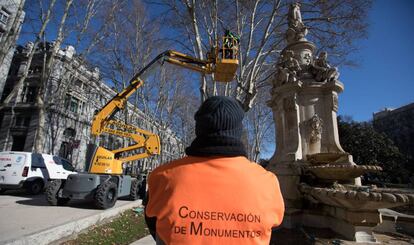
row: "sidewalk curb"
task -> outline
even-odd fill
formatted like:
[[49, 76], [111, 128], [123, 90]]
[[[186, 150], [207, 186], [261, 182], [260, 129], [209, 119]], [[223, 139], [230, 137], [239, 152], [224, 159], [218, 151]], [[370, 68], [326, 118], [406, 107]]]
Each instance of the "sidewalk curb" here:
[[115, 216], [124, 211], [141, 205], [142, 200], [136, 200], [122, 206], [104, 210], [100, 213], [87, 217], [83, 218], [79, 220], [72, 221], [58, 226], [38, 232], [27, 235], [20, 238], [6, 241], [2, 244], [13, 245], [28, 245], [30, 244], [45, 245], [66, 237], [73, 235], [93, 225], [98, 224], [104, 220]]

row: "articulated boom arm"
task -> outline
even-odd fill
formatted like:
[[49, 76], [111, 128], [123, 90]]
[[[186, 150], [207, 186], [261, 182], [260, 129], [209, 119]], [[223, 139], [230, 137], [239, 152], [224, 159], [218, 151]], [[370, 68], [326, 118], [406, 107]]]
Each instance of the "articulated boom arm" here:
[[145, 149], [144, 151], [130, 156], [117, 159], [122, 162], [125, 162], [137, 160], [148, 157], [155, 154], [159, 154], [160, 150], [160, 141], [158, 136], [150, 132], [131, 125], [127, 125], [120, 121], [112, 120], [115, 114], [120, 110], [124, 109], [128, 99], [137, 89], [143, 85], [143, 81], [139, 78], [137, 73], [131, 80], [130, 85], [111, 99], [94, 117], [92, 124], [91, 134], [96, 137], [105, 132], [106, 133], [116, 135], [122, 137], [129, 138], [135, 141], [136, 144], [126, 147], [110, 151], [113, 154], [131, 151], [141, 149]]
[[[126, 157], [120, 158], [118, 160], [125, 162], [137, 160], [148, 157], [151, 155], [158, 154], [160, 153], [160, 141], [158, 136], [150, 132], [131, 125], [124, 124], [123, 122], [114, 120], [108, 121], [108, 125], [112, 125], [119, 129], [114, 129], [109, 127], [105, 127], [102, 132], [104, 132], [122, 137], [129, 138], [133, 139], [136, 143], [136, 144], [126, 147], [113, 150], [111, 151], [115, 154], [118, 153], [131, 151], [143, 148], [147, 149], [146, 151]], [[123, 131], [119, 130], [120, 128], [124, 129]]]
[[139, 76], [145, 72], [152, 67], [155, 63], [160, 62], [167, 62], [178, 66], [205, 74], [213, 74], [215, 81], [222, 82], [229, 82], [233, 80], [238, 67], [238, 61], [237, 56], [238, 48], [238, 44], [235, 40], [231, 39], [231, 48], [226, 48], [224, 47], [220, 49], [216, 48], [212, 49], [207, 55], [207, 59], [203, 60], [172, 50], [168, 50], [160, 54], [155, 58], [145, 67], [139, 72]]
[[131, 80], [131, 81], [129, 86], [112, 98], [94, 117], [92, 124], [92, 129], [91, 134], [94, 136], [98, 136], [102, 133], [103, 129], [108, 123], [113, 116], [120, 110], [124, 109], [128, 99], [139, 87], [143, 85], [143, 81], [136, 76]]
[[122, 137], [130, 138], [136, 142], [134, 145], [110, 151], [103, 149], [107, 152], [104, 154], [113, 154], [137, 150], [144, 148], [144, 152], [135, 154], [128, 157], [121, 158], [116, 160], [123, 162], [131, 161], [141, 159], [160, 152], [160, 141], [158, 136], [152, 133], [130, 125], [127, 125], [119, 121], [112, 120], [115, 114], [120, 110], [124, 109], [127, 103], [128, 99], [139, 87], [143, 85], [143, 81], [139, 77], [152, 68], [154, 64], [167, 62], [178, 66], [205, 74], [212, 74], [215, 81], [223, 82], [230, 82], [234, 78], [238, 65], [237, 55], [238, 49], [238, 41], [227, 36], [223, 38], [223, 46], [220, 50], [217, 45], [207, 55], [207, 60], [198, 59], [176, 51], [168, 50], [160, 54], [136, 74], [130, 81], [129, 86], [112, 98], [93, 118], [91, 134], [96, 137], [104, 132]]

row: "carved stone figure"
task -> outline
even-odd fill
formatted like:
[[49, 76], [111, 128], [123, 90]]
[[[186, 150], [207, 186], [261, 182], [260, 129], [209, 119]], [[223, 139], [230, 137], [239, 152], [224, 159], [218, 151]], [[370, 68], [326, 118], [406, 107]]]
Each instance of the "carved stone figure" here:
[[296, 98], [293, 96], [286, 98], [283, 99], [283, 109], [286, 111], [294, 111], [296, 108]]
[[302, 20], [300, 9], [300, 4], [298, 3], [294, 3], [290, 5], [290, 6], [288, 14], [288, 29], [286, 33], [286, 38], [288, 42], [289, 43], [306, 40], [304, 37], [306, 36], [308, 31]]
[[327, 59], [328, 55], [326, 51], [322, 51], [318, 57], [314, 62], [311, 67], [311, 71], [315, 76], [315, 80], [319, 82], [337, 80], [339, 76], [339, 73], [336, 67], [332, 67], [328, 64]]
[[22, 52], [29, 53], [30, 53], [33, 48], [34, 48], [34, 43], [32, 42], [27, 42], [24, 48], [24, 51]]
[[316, 114], [308, 121], [308, 125], [311, 133], [310, 134], [310, 141], [311, 143], [315, 143], [321, 140], [322, 128], [323, 124], [323, 120]]
[[294, 58], [294, 53], [292, 50], [288, 50], [285, 54], [281, 56], [280, 60], [281, 60], [278, 65], [278, 74], [276, 79], [279, 85], [280, 84], [281, 85], [288, 82], [294, 82], [298, 80], [297, 75], [297, 74], [301, 69], [299, 62]]
[[299, 25], [299, 23], [302, 23], [302, 19], [300, 9], [300, 4], [298, 3], [292, 3], [289, 10], [288, 19], [288, 23], [289, 27], [294, 27]]
[[311, 52], [307, 51], [303, 51], [305, 52], [302, 52], [301, 56], [303, 64], [308, 65], [310, 65], [312, 62], [312, 57]]

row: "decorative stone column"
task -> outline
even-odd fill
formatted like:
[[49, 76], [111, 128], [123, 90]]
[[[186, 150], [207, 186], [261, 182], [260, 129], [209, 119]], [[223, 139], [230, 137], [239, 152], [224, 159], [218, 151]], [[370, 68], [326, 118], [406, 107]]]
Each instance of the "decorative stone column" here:
[[[288, 213], [301, 208], [301, 198], [297, 187], [303, 171], [301, 167], [302, 163], [308, 160], [308, 156], [324, 153], [337, 154], [341, 156], [348, 156], [340, 146], [337, 127], [338, 93], [343, 92], [343, 84], [337, 80], [338, 74], [335, 68], [331, 68], [326, 62], [325, 67], [316, 67], [314, 57], [316, 46], [305, 38], [307, 31], [300, 18], [299, 6], [294, 4], [291, 8], [289, 19], [289, 28], [286, 35], [288, 45], [282, 52], [278, 64], [278, 72], [273, 81], [272, 98], [267, 104], [272, 108], [276, 127], [276, 151], [270, 162], [268, 169], [277, 173], [285, 200]], [[348, 164], [353, 164], [350, 158]]]

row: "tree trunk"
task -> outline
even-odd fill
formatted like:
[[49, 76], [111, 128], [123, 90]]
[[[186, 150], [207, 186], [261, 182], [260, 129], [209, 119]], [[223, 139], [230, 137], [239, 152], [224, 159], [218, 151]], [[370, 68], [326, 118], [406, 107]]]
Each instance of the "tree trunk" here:
[[46, 65], [43, 70], [42, 78], [40, 84], [37, 99], [37, 105], [39, 109], [38, 114], [38, 126], [35, 139], [34, 148], [34, 152], [42, 153], [44, 147], [46, 122], [46, 105], [44, 100], [44, 96], [46, 89], [47, 83], [51, 81], [52, 69], [54, 67], [55, 59], [57, 54], [60, 49], [61, 44], [63, 40], [63, 33], [66, 20], [67, 16], [73, 0], [67, 0], [63, 14], [60, 22], [56, 40], [53, 46], [52, 51]]

